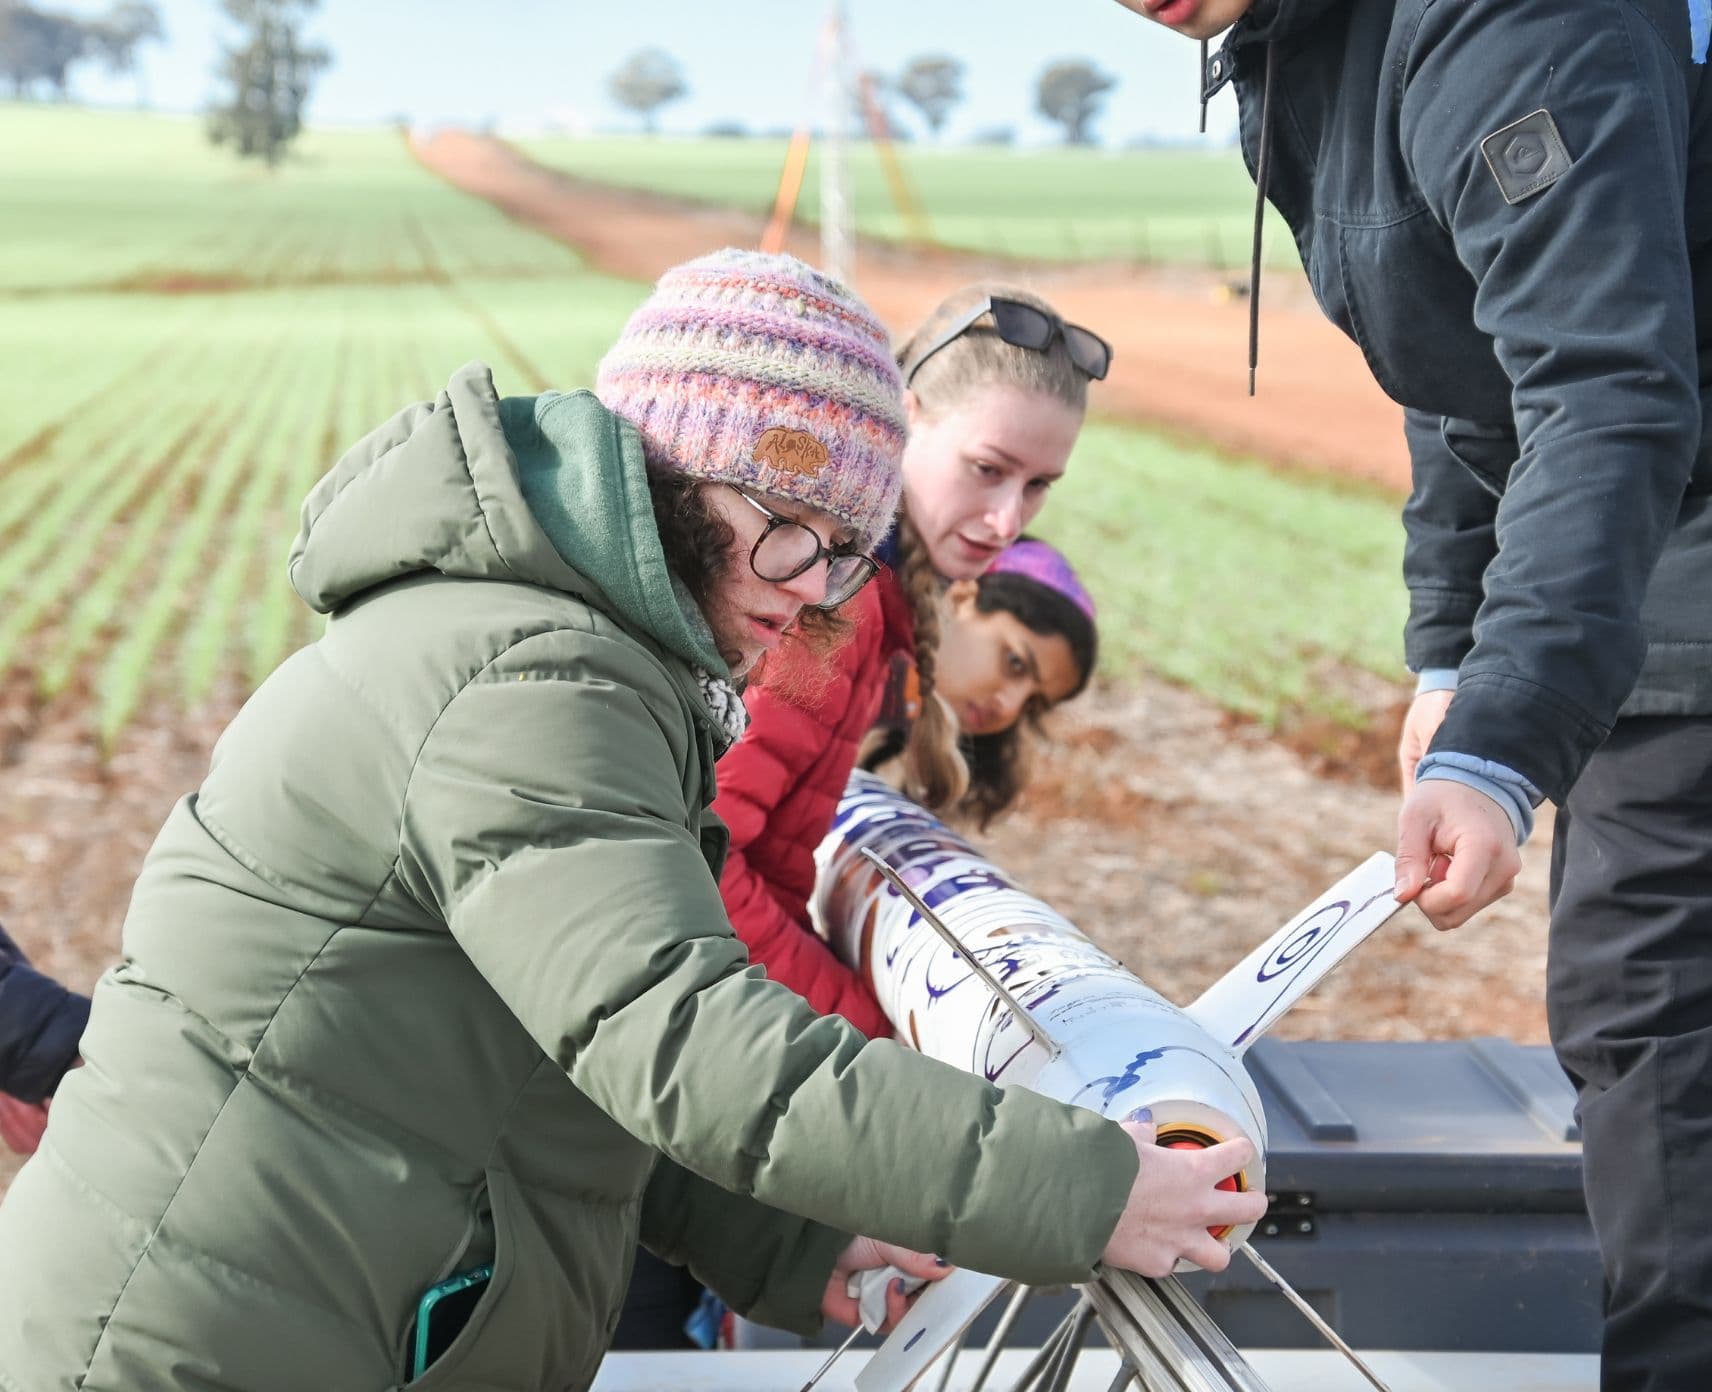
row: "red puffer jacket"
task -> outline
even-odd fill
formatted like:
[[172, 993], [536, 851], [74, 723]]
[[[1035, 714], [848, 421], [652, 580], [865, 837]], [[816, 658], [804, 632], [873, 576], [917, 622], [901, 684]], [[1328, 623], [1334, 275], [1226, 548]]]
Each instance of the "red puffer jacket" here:
[[721, 880], [722, 899], [735, 930], [770, 978], [791, 987], [822, 1014], [839, 1013], [872, 1039], [894, 1033], [870, 989], [811, 929], [807, 908], [815, 877], [813, 854], [826, 834], [857, 757], [860, 741], [876, 720], [895, 654], [913, 653], [913, 625], [908, 604], [893, 572], [885, 568], [843, 611], [854, 624], [854, 635], [832, 656], [831, 671], [806, 694], [792, 697], [759, 686], [744, 696], [751, 720], [745, 735], [719, 762], [715, 810], [731, 831], [731, 847]]

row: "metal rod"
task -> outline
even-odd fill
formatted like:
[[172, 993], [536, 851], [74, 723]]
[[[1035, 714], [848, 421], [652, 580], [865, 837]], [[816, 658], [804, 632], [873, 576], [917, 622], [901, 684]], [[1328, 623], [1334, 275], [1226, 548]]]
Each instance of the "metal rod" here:
[[1122, 1392], [1133, 1384], [1137, 1375], [1137, 1371], [1133, 1364], [1125, 1360], [1121, 1364], [1119, 1369], [1112, 1382], [1106, 1392]]
[[856, 1339], [863, 1331], [863, 1327], [859, 1321], [848, 1337], [831, 1353], [820, 1367], [801, 1388], [799, 1392], [811, 1392], [843, 1354], [852, 1346]]
[[1147, 1344], [1170, 1369], [1175, 1381], [1166, 1385], [1188, 1392], [1231, 1392], [1233, 1384], [1225, 1369], [1219, 1367], [1208, 1352], [1173, 1316], [1151, 1284], [1119, 1272], [1105, 1282], [1133, 1320]]
[[1079, 1310], [1073, 1309], [1052, 1332], [1008, 1392], [1029, 1392], [1043, 1371], [1054, 1359], [1060, 1345], [1067, 1337]]
[[939, 1378], [933, 1392], [947, 1392], [960, 1354], [963, 1348], [966, 1336], [961, 1334], [941, 1356], [944, 1365]]
[[1092, 1307], [1084, 1296], [1076, 1310], [1076, 1318], [1064, 1341], [1054, 1365], [1050, 1367], [1043, 1379], [1041, 1392], [1066, 1392], [1072, 1374], [1081, 1352], [1094, 1316]]
[[1265, 1392], [1265, 1384], [1222, 1330], [1175, 1276], [1152, 1281], [1136, 1280], [1161, 1301], [1168, 1316], [1178, 1322], [1196, 1341], [1211, 1361], [1223, 1371], [1233, 1387], [1250, 1392]]
[[1180, 1392], [1186, 1385], [1145, 1335], [1136, 1321], [1104, 1283], [1096, 1283], [1083, 1288], [1094, 1308], [1108, 1340], [1132, 1368], [1132, 1376], [1151, 1392]]
[[969, 1392], [982, 1392], [1003, 1349], [1006, 1338], [1032, 1293], [1031, 1288], [1019, 1284], [1000, 1318], [986, 1348], [983, 1360]]
[[860, 852], [945, 942], [965, 960], [973, 971], [1013, 1012], [1021, 1025], [1052, 1059], [1058, 1059], [1063, 1049], [1043, 1027], [1038, 1024], [1024, 1005], [990, 972], [978, 961], [974, 955], [885, 861], [865, 846]]
[[1176, 1374], [1178, 1385], [1196, 1392], [1267, 1392], [1266, 1385], [1222, 1331], [1175, 1278], [1149, 1280], [1124, 1271], [1109, 1272], [1102, 1284], [1112, 1291], [1153, 1347]]
[[1238, 1247], [1263, 1276], [1280, 1291], [1293, 1306], [1315, 1327], [1318, 1332], [1352, 1363], [1378, 1392], [1390, 1392], [1386, 1385], [1302, 1296], [1245, 1241]]

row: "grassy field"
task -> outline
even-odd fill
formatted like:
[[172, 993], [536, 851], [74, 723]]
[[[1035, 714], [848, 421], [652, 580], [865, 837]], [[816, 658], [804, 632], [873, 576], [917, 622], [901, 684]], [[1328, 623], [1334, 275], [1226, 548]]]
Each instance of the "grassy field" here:
[[641, 292], [637, 286], [588, 273], [570, 250], [525, 230], [418, 169], [394, 131], [318, 133], [303, 143], [301, 157], [271, 177], [210, 148], [193, 121], [0, 104], [0, 176], [8, 208], [0, 223], [0, 310], [8, 331], [0, 348], [0, 674], [26, 667], [46, 694], [86, 690], [101, 734], [116, 735], [147, 695], [165, 691], [192, 705], [226, 674], [253, 683], [312, 632], [312, 617], [285, 585], [283, 562], [302, 497], [340, 449], [407, 402], [429, 396], [460, 363], [479, 356], [514, 393], [585, 379]]
[[[224, 676], [254, 683], [315, 628], [284, 582], [283, 561], [303, 494], [343, 447], [407, 402], [429, 396], [462, 361], [487, 359], [503, 393], [584, 384], [644, 287], [590, 273], [574, 254], [426, 175], [393, 131], [316, 133], [277, 175], [240, 167], [187, 121], [0, 103], [0, 310], [8, 330], [0, 346], [0, 677], [88, 699], [100, 734], [113, 738], [151, 695], [195, 704]], [[1101, 603], [1109, 672], [1120, 677], [1142, 663], [1265, 719], [1293, 707], [1339, 714], [1348, 702], [1326, 673], [1353, 666], [1393, 674], [1399, 658], [1398, 529], [1392, 502], [1203, 455], [1135, 429], [1095, 425], [1044, 520], [1085, 569]]]
[[1069, 474], [1041, 515], [1037, 530], [1074, 558], [1099, 606], [1102, 667], [1114, 676], [1144, 668], [1202, 692], [1226, 707], [1273, 724], [1296, 712], [1359, 725], [1371, 716], [1350, 694], [1349, 668], [1395, 680], [1402, 674], [1401, 633], [1407, 605], [1401, 582], [1402, 533], [1395, 499], [1364, 487], [1282, 473], [1260, 464], [1226, 459], [1131, 428], [1096, 421], [1085, 428]]
[[[912, 144], [897, 147], [899, 161], [927, 216], [932, 240], [948, 246], [1015, 257], [1067, 260], [1108, 259], [1232, 269], [1248, 265], [1255, 189], [1235, 148], [1111, 151], [1057, 148], [939, 147]], [[776, 139], [658, 139], [606, 137], [536, 139], [516, 142], [531, 157], [581, 177], [767, 214], [774, 203], [787, 143]], [[852, 146], [850, 167], [859, 230], [885, 239], [907, 239], [911, 231], [893, 204], [875, 148], [864, 142]], [[1298, 265], [1294, 244], [1281, 220], [1268, 209], [1267, 260], [1272, 265]], [[811, 223], [818, 217], [818, 153], [812, 151], [798, 214]]]

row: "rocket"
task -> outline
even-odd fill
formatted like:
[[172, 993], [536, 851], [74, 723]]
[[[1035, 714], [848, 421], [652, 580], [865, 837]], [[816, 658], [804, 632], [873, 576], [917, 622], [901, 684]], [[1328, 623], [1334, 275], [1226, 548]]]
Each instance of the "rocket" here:
[[[1241, 1056], [1294, 1004], [1396, 911], [1393, 857], [1376, 853], [1257, 946], [1192, 1004], [1181, 1008], [1157, 993], [1042, 901], [1030, 895], [943, 823], [874, 776], [857, 772], [849, 782], [828, 835], [816, 852], [817, 884], [810, 910], [818, 932], [867, 980], [903, 1042], [932, 1057], [980, 1075], [1002, 1087], [1021, 1086], [1121, 1121], [1140, 1109], [1150, 1109], [1161, 1146], [1206, 1146], [1241, 1136], [1252, 1141], [1256, 1158], [1234, 1181], [1241, 1190], [1265, 1190], [1266, 1118]], [[960, 1271], [927, 1292], [857, 1381], [860, 1388], [903, 1387], [956, 1337], [1003, 1283], [998, 1278]], [[1245, 1242], [1253, 1225], [1220, 1234], [1234, 1249]], [[1160, 924], [1159, 933], [1192, 930], [1189, 924]]]

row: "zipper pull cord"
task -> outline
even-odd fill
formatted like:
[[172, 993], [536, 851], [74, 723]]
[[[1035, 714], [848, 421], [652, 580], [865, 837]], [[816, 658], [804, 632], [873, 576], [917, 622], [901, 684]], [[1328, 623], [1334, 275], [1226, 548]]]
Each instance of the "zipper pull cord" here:
[[1273, 102], [1277, 47], [1276, 42], [1267, 42], [1266, 49], [1261, 124], [1256, 174], [1256, 195], [1252, 241], [1249, 294], [1248, 394], [1255, 396], [1258, 358], [1260, 285], [1262, 269], [1263, 229], [1270, 169], [1273, 126]]
[[1207, 93], [1208, 79], [1207, 74], [1210, 46], [1210, 39], [1203, 38], [1200, 43], [1199, 88], [1198, 92], [1199, 102], [1199, 133], [1205, 135], [1207, 128], [1207, 113], [1210, 98]]

